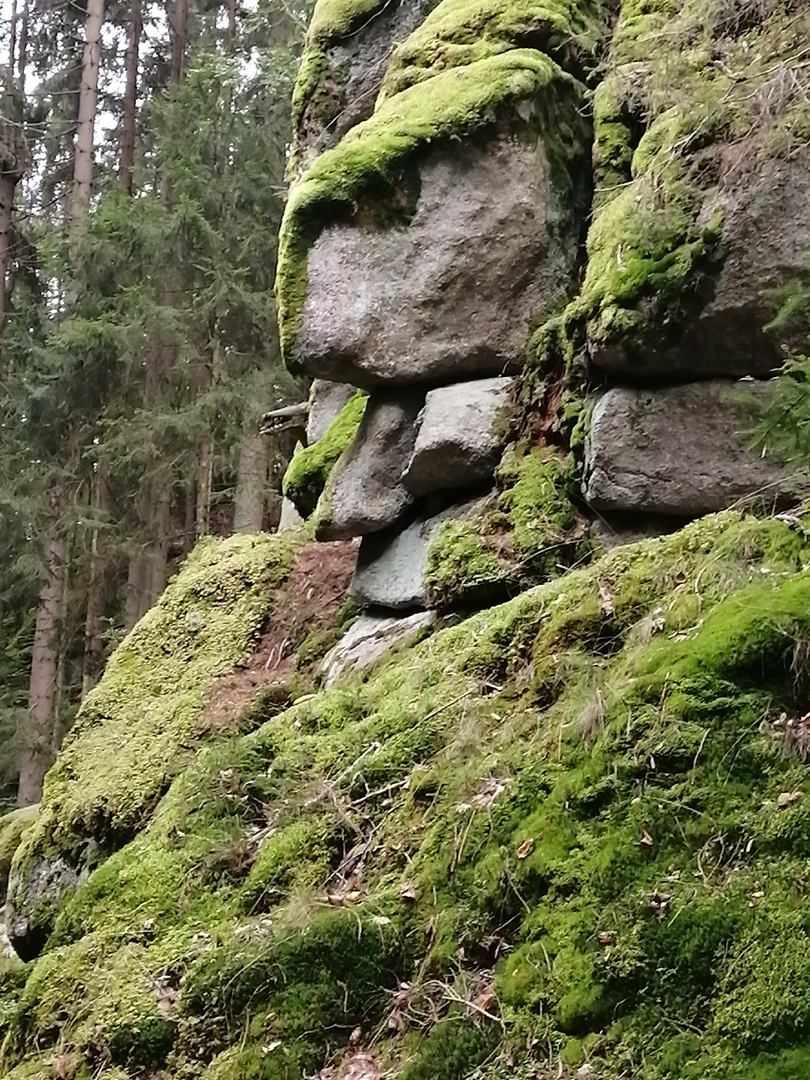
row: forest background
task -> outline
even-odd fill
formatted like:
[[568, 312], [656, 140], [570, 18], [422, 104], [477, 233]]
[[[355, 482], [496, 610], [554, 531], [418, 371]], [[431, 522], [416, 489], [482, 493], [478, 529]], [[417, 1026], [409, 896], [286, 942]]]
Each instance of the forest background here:
[[260, 416], [303, 395], [280, 362], [273, 295], [277, 231], [284, 203], [292, 82], [310, 10], [269, 0], [3, 0], [0, 37], [0, 808], [38, 801], [45, 772], [83, 697], [96, 682], [108, 653], [160, 595], [173, 569], [201, 536], [272, 527], [278, 521], [280, 478], [291, 450], [289, 437], [260, 434]]

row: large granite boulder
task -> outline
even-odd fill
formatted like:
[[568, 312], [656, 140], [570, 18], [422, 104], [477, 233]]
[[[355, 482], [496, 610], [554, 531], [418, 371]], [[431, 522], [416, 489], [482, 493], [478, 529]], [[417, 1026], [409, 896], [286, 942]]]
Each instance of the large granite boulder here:
[[306, 430], [307, 445], [311, 445], [320, 440], [354, 395], [357, 389], [348, 384], [316, 379], [310, 389], [308, 418]]
[[[598, 318], [591, 323], [590, 354], [595, 365], [620, 376], [684, 378], [714, 376], [769, 376], [783, 359], [780, 335], [765, 330], [777, 312], [779, 290], [804, 274], [810, 243], [810, 150], [790, 160], [766, 159], [754, 171], [746, 170], [706, 191], [697, 212], [697, 227], [716, 221], [717, 239], [713, 259], [697, 270], [691, 283], [684, 283], [679, 301], [684, 317], [663, 328], [655, 343], [614, 332]], [[621, 254], [622, 233], [617, 231], [614, 243]], [[647, 301], [652, 311], [659, 300]]]
[[575, 270], [580, 220], [569, 190], [558, 187], [544, 142], [503, 134], [484, 143], [470, 141], [429, 153], [419, 168], [415, 202], [408, 224], [389, 228], [368, 228], [360, 221], [331, 223], [321, 234], [308, 253], [306, 297], [289, 359], [294, 369], [322, 378], [348, 381], [360, 386], [424, 383], [517, 371], [522, 365], [530, 322], [550, 312], [569, 292]]
[[773, 507], [792, 503], [807, 487], [807, 476], [785, 469], [765, 453], [751, 449], [751, 431], [770, 392], [770, 385], [749, 380], [737, 382], [717, 380], [652, 390], [617, 388], [606, 392], [594, 406], [586, 451], [584, 496], [596, 509], [653, 513], [691, 517], [725, 508], [740, 501], [758, 501]]
[[508, 399], [514, 380], [502, 377], [454, 384], [430, 391], [418, 420], [418, 429], [412, 455], [403, 477], [404, 486], [416, 495], [483, 482], [492, 477], [508, 435]]
[[432, 604], [428, 579], [428, 557], [430, 544], [438, 535], [443, 523], [448, 520], [464, 520], [474, 517], [483, 504], [479, 499], [455, 505], [429, 517], [419, 517], [399, 533], [388, 532], [365, 537], [361, 543], [356, 571], [350, 588], [350, 596], [364, 607], [381, 607], [399, 610], [425, 609]]
[[352, 441], [338, 460], [331, 472], [316, 509], [315, 520], [316, 539], [321, 540], [341, 540], [381, 530], [393, 524], [414, 500], [402, 481], [402, 476], [411, 454], [415, 435], [415, 422], [424, 401], [422, 393], [406, 392], [395, 396], [372, 396], [369, 400], [361, 423]]

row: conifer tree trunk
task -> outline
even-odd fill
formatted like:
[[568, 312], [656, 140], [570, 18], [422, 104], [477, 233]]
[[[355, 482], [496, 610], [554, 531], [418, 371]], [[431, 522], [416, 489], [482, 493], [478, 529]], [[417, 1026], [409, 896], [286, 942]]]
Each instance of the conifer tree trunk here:
[[52, 747], [56, 711], [59, 668], [59, 628], [64, 601], [66, 564], [64, 539], [61, 528], [61, 517], [64, 506], [64, 490], [55, 484], [50, 490], [50, 507], [51, 517], [44, 543], [44, 558], [45, 580], [39, 597], [34, 634], [29, 691], [28, 717], [20, 763], [18, 802], [22, 807], [39, 801], [45, 774], [52, 761]]
[[109, 494], [107, 484], [101, 469], [97, 467], [93, 477], [92, 507], [94, 520], [91, 532], [89, 573], [85, 622], [85, 640], [83, 662], [81, 695], [83, 699], [96, 683], [101, 671], [103, 656], [103, 623], [105, 602], [105, 565], [102, 532], [100, 524], [108, 515]]
[[124, 191], [131, 196], [133, 188], [133, 176], [137, 103], [139, 51], [142, 26], [140, 3], [135, 0], [127, 31], [128, 36], [125, 60], [125, 90], [123, 102], [122, 119], [121, 154], [119, 170], [119, 178]]
[[246, 405], [243, 418], [237, 472], [237, 481], [234, 502], [234, 532], [247, 534], [261, 531], [264, 515], [268, 477], [269, 451], [269, 436], [259, 433], [259, 420], [253, 409]]
[[7, 291], [6, 286], [10, 259], [12, 214], [15, 188], [15, 181], [10, 173], [0, 173], [0, 336], [1, 338], [6, 315]]
[[104, 0], [88, 0], [85, 27], [85, 40], [82, 65], [82, 76], [80, 89], [78, 122], [75, 145], [73, 184], [73, 201], [71, 217], [71, 234], [75, 238], [81, 227], [91, 200], [94, 161], [94, 135], [97, 107], [101, 44], [101, 35], [104, 12]]
[[[49, 523], [46, 530], [43, 555], [45, 578], [38, 600], [29, 689], [28, 728], [26, 744], [21, 761], [18, 800], [22, 804], [38, 801], [55, 742], [58, 699], [60, 617], [66, 598], [66, 541], [62, 531], [62, 521], [67, 499], [64, 483], [57, 480], [51, 483], [48, 496]], [[72, 202], [68, 229], [71, 265], [75, 266], [76, 253], [91, 199], [94, 161], [94, 135], [97, 107], [101, 35], [105, 0], [88, 0], [85, 23], [85, 35], [77, 128], [74, 150]], [[67, 284], [68, 316], [75, 299], [75, 285], [72, 279]]]

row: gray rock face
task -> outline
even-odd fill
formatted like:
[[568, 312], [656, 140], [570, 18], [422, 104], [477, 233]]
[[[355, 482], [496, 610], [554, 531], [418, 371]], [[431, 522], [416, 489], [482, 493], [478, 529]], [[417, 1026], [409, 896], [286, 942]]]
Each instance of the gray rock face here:
[[412, 450], [415, 434], [415, 421], [425, 398], [419, 393], [403, 393], [394, 398], [390, 396], [371, 397], [355, 437], [336, 463], [317, 507], [315, 521], [316, 539], [321, 540], [341, 540], [382, 530], [395, 522], [412, 502], [412, 496], [405, 487], [401, 479]]
[[776, 313], [772, 291], [797, 276], [806, 265], [806, 255], [810, 247], [810, 151], [789, 160], [772, 159], [765, 162], [756, 176], [742, 169], [736, 182], [708, 193], [700, 217], [700, 224], [707, 224], [717, 206], [723, 208], [722, 264], [703, 308], [689, 321], [679, 339], [669, 348], [649, 351], [640, 356], [617, 344], [592, 350], [592, 361], [604, 370], [685, 378], [723, 375], [733, 377], [749, 375], [766, 378], [782, 361], [779, 339], [764, 329]]
[[305, 523], [294, 504], [290, 499], [284, 498], [282, 501], [278, 528], [278, 532], [300, 529]]
[[387, 533], [377, 536], [366, 537], [361, 543], [357, 566], [350, 590], [350, 596], [365, 607], [385, 607], [397, 610], [424, 609], [430, 604], [426, 579], [428, 549], [431, 541], [438, 533], [443, 522], [448, 519], [463, 519], [473, 515], [482, 504], [482, 500], [472, 500], [449, 508], [435, 516], [418, 519], [398, 534]]
[[311, 445], [321, 439], [330, 425], [337, 417], [357, 390], [349, 384], [331, 382], [324, 380], [315, 380], [310, 391], [308, 420], [306, 431], [307, 445]]
[[336, 144], [347, 131], [372, 114], [380, 86], [388, 64], [393, 43], [404, 41], [436, 4], [438, 0], [380, 0], [377, 11], [365, 17], [361, 26], [343, 38], [336, 38], [326, 43], [323, 50], [323, 61], [326, 68], [325, 83], [314, 98], [304, 102], [296, 124], [296, 167], [294, 179], [298, 178], [320, 153]]
[[508, 396], [514, 380], [507, 378], [493, 378], [449, 385], [429, 392], [417, 423], [418, 427], [413, 453], [403, 477], [406, 488], [417, 496], [444, 489], [461, 487], [491, 478], [506, 440]]
[[67, 896], [88, 878], [89, 872], [86, 868], [78, 869], [60, 855], [52, 861], [37, 857], [26, 864], [23, 872], [19, 875], [12, 873], [9, 882], [5, 916], [5, 931], [12, 947], [24, 961], [30, 961], [40, 953], [52, 929], [55, 915]]
[[725, 508], [741, 500], [758, 500], [769, 505], [791, 504], [807, 485], [807, 476], [786, 473], [777, 463], [748, 449], [750, 432], [770, 391], [768, 383], [714, 381], [655, 390], [615, 389], [608, 391], [594, 407], [586, 456], [584, 496], [596, 508], [677, 515], [691, 517]]
[[381, 614], [367, 613], [360, 616], [341, 640], [324, 658], [321, 669], [325, 677], [325, 687], [329, 688], [342, 673], [351, 670], [360, 670], [369, 666], [394, 647], [407, 645], [422, 631], [432, 626], [436, 619], [435, 612], [421, 611], [402, 617]]
[[579, 223], [575, 195], [555, 191], [545, 147], [502, 134], [483, 145], [468, 142], [433, 152], [421, 167], [419, 193], [414, 214], [407, 226], [374, 229], [335, 223], [324, 231], [309, 252], [307, 294], [290, 361], [293, 368], [313, 376], [367, 386], [447, 381], [517, 371], [522, 365], [530, 319], [538, 321], [569, 289], [574, 271]]

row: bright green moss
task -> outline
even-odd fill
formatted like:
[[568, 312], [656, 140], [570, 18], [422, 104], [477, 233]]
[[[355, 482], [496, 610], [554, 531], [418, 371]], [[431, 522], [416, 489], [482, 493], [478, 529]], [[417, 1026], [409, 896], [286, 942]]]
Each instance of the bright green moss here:
[[14, 810], [0, 818], [0, 904], [5, 896], [12, 859], [25, 834], [36, 820], [39, 810], [39, 806], [35, 805]]
[[[620, 1077], [631, 1061], [638, 1080], [773, 1080], [799, 1076], [808, 1054], [807, 942], [810, 912], [805, 886], [809, 788], [803, 758], [788, 744], [780, 714], [796, 719], [806, 711], [804, 658], [810, 629], [810, 542], [804, 528], [730, 511], [700, 520], [671, 536], [630, 545], [443, 630], [371, 670], [272, 717], [256, 731], [207, 748], [175, 780], [146, 828], [94, 872], [65, 906], [48, 952], [34, 964], [4, 1050], [2, 1075], [16, 1069], [30, 1046], [64, 1050], [90, 1071], [111, 1060], [130, 1076], [154, 1069], [231, 1080], [244, 1076], [296, 1080], [339, 1058], [353, 1031], [385, 1061], [401, 1062], [410, 1077], [498, 1075], [507, 1054], [516, 1055], [515, 1076], [556, 1071], [560, 1057], [575, 1069], [585, 1057], [599, 1076]], [[802, 793], [779, 809], [781, 793]]]
[[43, 941], [53, 921], [62, 895], [59, 887], [41, 898], [28, 893], [28, 870], [60, 854], [74, 867], [93, 862], [123, 844], [144, 825], [173, 778], [189, 762], [197, 745], [212, 734], [199, 722], [211, 679], [230, 671], [246, 657], [272, 611], [274, 593], [289, 569], [292, 551], [289, 541], [279, 536], [234, 537], [223, 541], [209, 539], [199, 543], [161, 599], [114, 652], [100, 683], [86, 699], [57, 760], [48, 775], [40, 814], [16, 852], [17, 884], [13, 901], [17, 910], [25, 910]]
[[408, 158], [441, 139], [466, 137], [496, 121], [499, 108], [530, 100], [538, 130], [557, 151], [550, 155], [561, 162], [581, 146], [572, 128], [582, 129], [576, 109], [584, 89], [549, 58], [531, 49], [516, 49], [441, 73], [424, 83], [417, 84], [381, 104], [372, 117], [351, 130], [335, 148], [325, 151], [291, 191], [281, 228], [276, 289], [284, 356], [291, 363], [297, 323], [305, 299], [307, 252], [328, 219], [352, 210], [360, 193], [373, 187], [376, 199], [385, 202], [385, 192], [395, 186]]
[[511, 451], [497, 470], [498, 492], [472, 521], [447, 521], [429, 545], [427, 560], [427, 581], [434, 602], [443, 607], [485, 600], [557, 575], [569, 564], [571, 555], [579, 548], [574, 509], [569, 496], [570, 464], [546, 448]]
[[427, 561], [426, 580], [433, 601], [440, 606], [448, 606], [460, 599], [479, 595], [488, 588], [499, 585], [503, 577], [502, 565], [493, 551], [488, 550], [476, 524], [472, 522], [448, 520], [443, 523], [438, 535], [429, 545]]
[[332, 469], [345, 449], [349, 446], [359, 427], [365, 411], [367, 400], [366, 394], [358, 391], [344, 407], [340, 413], [332, 422], [320, 440], [308, 447], [297, 449], [283, 478], [283, 494], [293, 502], [302, 517], [307, 518], [313, 513]]
[[443, 0], [425, 19], [403, 44], [397, 46], [390, 60], [381, 89], [380, 100], [384, 100], [443, 71], [476, 62], [514, 49], [518, 43], [531, 41], [534, 47], [547, 54], [568, 71], [579, 76], [593, 61], [602, 29], [599, 7], [570, 0], [553, 0], [543, 5], [517, 0]]

